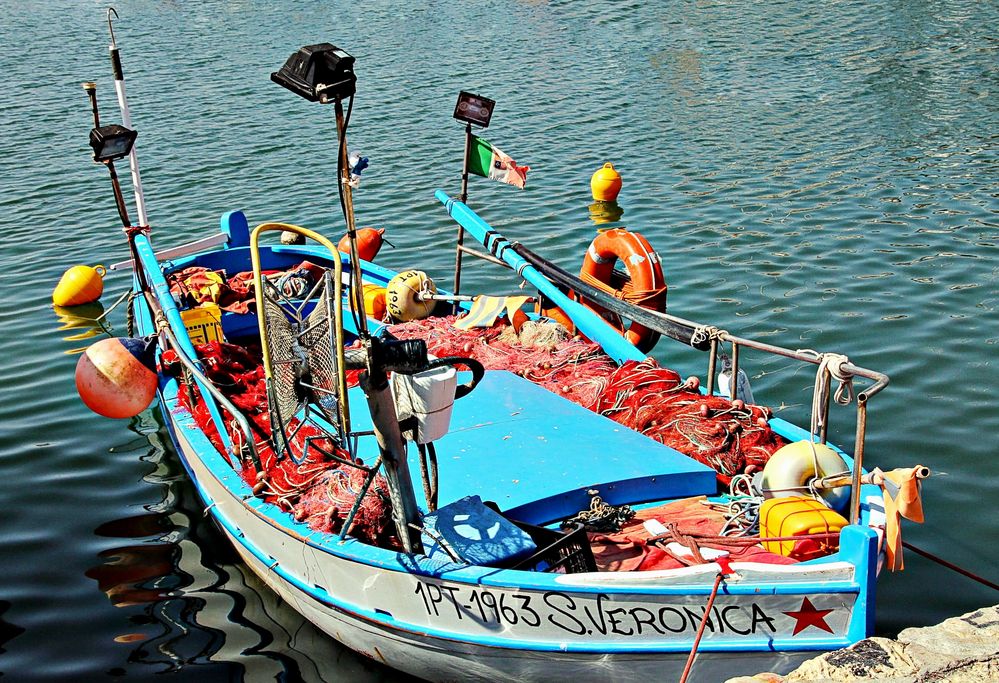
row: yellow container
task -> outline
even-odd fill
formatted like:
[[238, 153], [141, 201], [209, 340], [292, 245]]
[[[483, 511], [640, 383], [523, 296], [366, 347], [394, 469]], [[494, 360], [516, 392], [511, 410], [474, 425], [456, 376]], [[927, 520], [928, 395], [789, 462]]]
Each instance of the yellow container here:
[[182, 311], [181, 316], [193, 344], [203, 344], [214, 341], [225, 342], [221, 321], [222, 312], [217, 304], [208, 303], [196, 308]]
[[791, 496], [764, 500], [760, 508], [760, 537], [768, 538], [803, 536], [802, 540], [772, 541], [764, 541], [763, 545], [768, 551], [802, 561], [830, 554], [839, 548], [838, 538], [808, 538], [808, 534], [836, 533], [849, 524], [847, 520], [821, 502], [810, 497]]
[[364, 302], [365, 310], [367, 316], [376, 320], [381, 321], [385, 319], [386, 307], [386, 288], [380, 286], [375, 284], [368, 283], [363, 285]]

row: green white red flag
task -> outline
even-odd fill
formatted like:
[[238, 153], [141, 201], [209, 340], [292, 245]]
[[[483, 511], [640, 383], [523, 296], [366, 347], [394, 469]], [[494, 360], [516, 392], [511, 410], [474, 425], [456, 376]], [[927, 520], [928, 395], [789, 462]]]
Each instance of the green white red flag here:
[[472, 136], [469, 158], [469, 172], [524, 189], [529, 166], [517, 166], [513, 159], [487, 141], [476, 136]]

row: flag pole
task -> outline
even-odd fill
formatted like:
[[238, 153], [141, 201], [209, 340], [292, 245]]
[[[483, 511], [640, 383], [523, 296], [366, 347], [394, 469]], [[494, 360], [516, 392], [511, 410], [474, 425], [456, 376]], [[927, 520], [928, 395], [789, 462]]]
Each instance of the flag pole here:
[[[469, 169], [469, 161], [471, 149], [471, 144], [472, 134], [471, 123], [466, 122], [465, 133], [465, 141], [461, 189], [460, 200], [463, 204], [467, 204]], [[457, 238], [455, 269], [453, 292], [456, 295], [460, 293], [460, 282], [462, 258], [462, 252], [464, 233], [464, 227], [459, 224]]]

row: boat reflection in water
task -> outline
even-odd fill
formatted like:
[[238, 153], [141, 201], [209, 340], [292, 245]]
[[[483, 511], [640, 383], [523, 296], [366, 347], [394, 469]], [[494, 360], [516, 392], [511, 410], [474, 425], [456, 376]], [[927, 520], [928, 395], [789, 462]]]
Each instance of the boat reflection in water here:
[[[99, 553], [100, 563], [86, 571], [115, 606], [129, 611], [115, 642], [134, 645], [127, 662], [156, 667], [156, 673], [197, 672], [196, 678], [236, 676], [248, 681], [277, 679], [318, 681], [348, 678], [353, 681], [406, 680], [404, 676], [356, 654], [325, 636], [301, 615], [284, 603], [239, 561], [238, 557], [199, 507], [197, 495], [175, 454], [162, 445], [158, 415], [148, 410], [133, 421], [131, 428], [143, 435], [148, 455], [143, 458], [156, 468], [143, 479], [163, 492], [159, 502], [146, 504], [141, 514], [103, 522], [93, 532], [100, 537], [120, 539], [122, 543]], [[0, 646], [23, 630], [0, 621]], [[135, 440], [120, 448], [136, 449]], [[0, 601], [0, 618], [6, 609]]]

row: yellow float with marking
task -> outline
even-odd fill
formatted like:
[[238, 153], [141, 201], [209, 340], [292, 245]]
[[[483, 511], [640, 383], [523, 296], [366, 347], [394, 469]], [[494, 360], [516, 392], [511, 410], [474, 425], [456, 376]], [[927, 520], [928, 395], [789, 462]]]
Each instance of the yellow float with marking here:
[[53, 304], [57, 306], [75, 306], [90, 303], [99, 299], [103, 292], [103, 277], [107, 270], [101, 265], [94, 267], [83, 265], [77, 265], [69, 269], [64, 273], [52, 294]]
[[[847, 473], [849, 469], [844, 459], [828, 445], [805, 440], [788, 444], [774, 453], [764, 467], [761, 487], [766, 498], [774, 498], [809, 495], [809, 484], [813, 479]], [[844, 510], [850, 501], [850, 486], [842, 486], [830, 489], [822, 489], [816, 492], [835, 510]]]
[[392, 319], [403, 322], [428, 317], [434, 308], [436, 302], [432, 300], [424, 300], [419, 296], [425, 292], [432, 295], [437, 292], [434, 282], [423, 271], [413, 270], [407, 270], [393, 277], [387, 284], [386, 301], [386, 307]]

